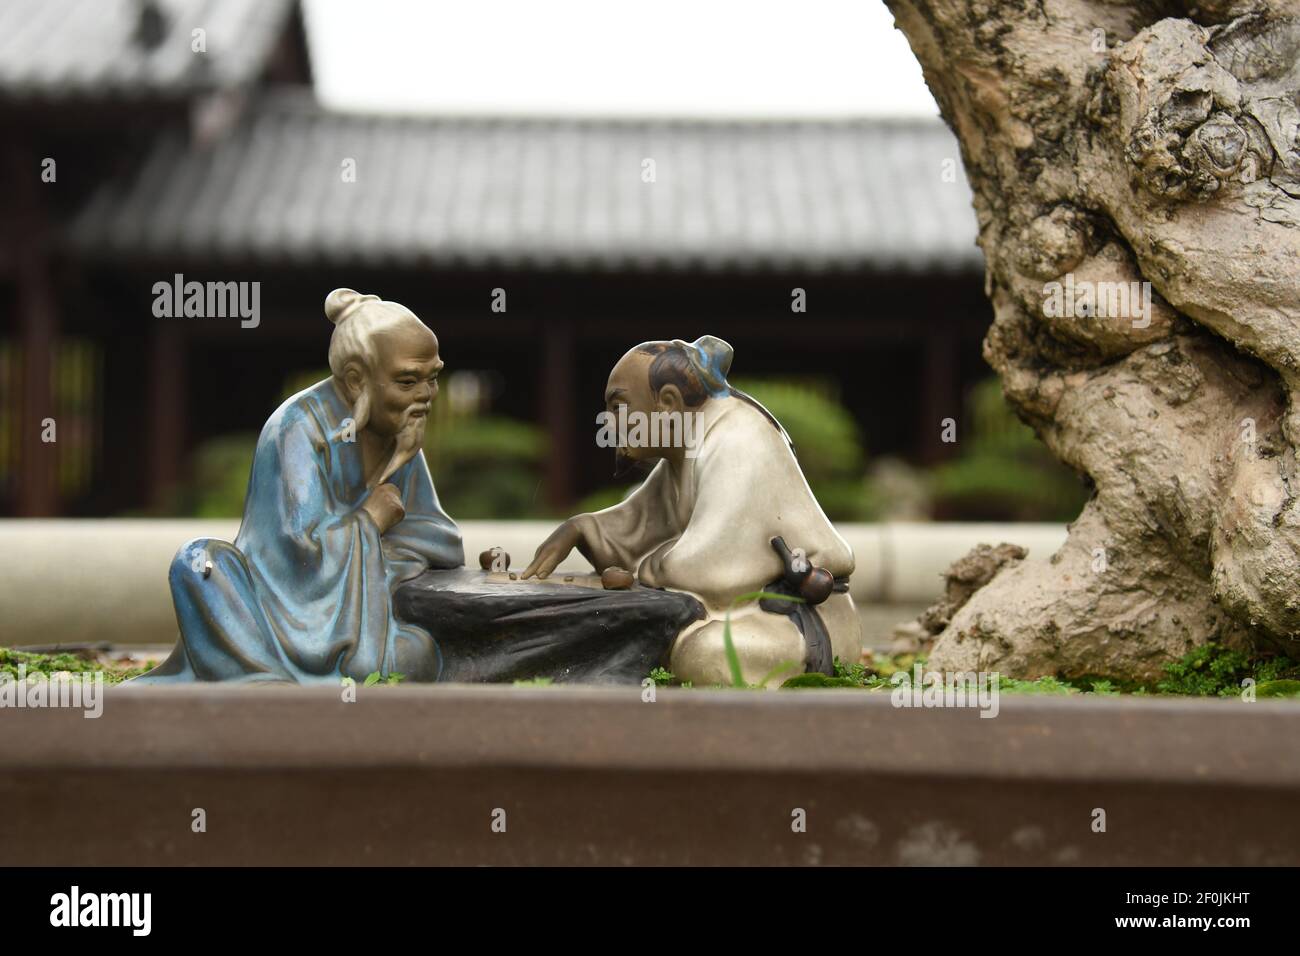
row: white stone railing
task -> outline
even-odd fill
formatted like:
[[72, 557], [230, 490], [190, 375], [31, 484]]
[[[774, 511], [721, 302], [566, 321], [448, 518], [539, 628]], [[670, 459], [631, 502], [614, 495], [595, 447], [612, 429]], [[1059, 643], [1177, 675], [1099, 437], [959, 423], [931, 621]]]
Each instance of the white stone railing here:
[[[169, 564], [180, 545], [193, 537], [233, 538], [239, 526], [237, 520], [0, 519], [0, 644], [33, 645], [105, 641], [123, 644], [171, 644], [175, 638], [176, 626], [167, 580]], [[851, 590], [857, 603], [890, 604], [928, 602], [940, 595], [942, 570], [977, 544], [1009, 542], [1028, 547], [1031, 560], [1047, 559], [1065, 539], [1065, 527], [1057, 524], [844, 524], [837, 526], [853, 548], [858, 563]], [[553, 522], [519, 521], [461, 521], [469, 564], [488, 547], [501, 546], [511, 554], [515, 566], [521, 567], [553, 527]], [[583, 559], [575, 553], [559, 570], [585, 570]]]

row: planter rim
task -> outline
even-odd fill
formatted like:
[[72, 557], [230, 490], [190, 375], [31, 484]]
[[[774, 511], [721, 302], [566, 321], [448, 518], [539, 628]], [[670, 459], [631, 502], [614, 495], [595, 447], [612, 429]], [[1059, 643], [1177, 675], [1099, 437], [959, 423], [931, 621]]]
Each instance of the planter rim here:
[[356, 702], [347, 704], [333, 687], [198, 685], [191, 687], [106, 687], [101, 718], [89, 719], [75, 709], [0, 709], [0, 765], [14, 771], [157, 769], [499, 768], [707, 773], [785, 772], [1046, 781], [1136, 781], [1300, 789], [1300, 704], [1291, 701], [1179, 698], [1074, 698], [1000, 694], [998, 717], [982, 718], [976, 708], [894, 708], [889, 693], [846, 690], [762, 692], [657, 689], [654, 703], [642, 702], [642, 688], [532, 687], [455, 685], [358, 688]]

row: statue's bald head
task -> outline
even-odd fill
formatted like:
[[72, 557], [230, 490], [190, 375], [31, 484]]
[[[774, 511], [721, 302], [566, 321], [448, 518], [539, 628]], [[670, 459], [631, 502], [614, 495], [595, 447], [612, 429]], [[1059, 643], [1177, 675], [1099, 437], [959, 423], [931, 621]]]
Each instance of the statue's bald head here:
[[709, 398], [728, 394], [729, 388], [726, 377], [731, 365], [733, 351], [729, 343], [707, 334], [691, 343], [680, 340], [645, 342], [628, 351], [617, 364], [611, 375], [611, 382], [617, 379], [621, 382], [632, 376], [645, 375], [652, 396], [656, 398], [665, 387], [675, 387], [686, 408], [697, 408]]
[[[607, 383], [606, 398], [607, 410], [614, 411], [618, 404], [626, 404], [629, 410], [652, 414], [658, 411], [696, 410], [710, 399], [733, 397], [754, 407], [789, 441], [789, 436], [768, 410], [746, 393], [731, 386], [727, 379], [734, 355], [732, 346], [716, 336], [705, 334], [691, 343], [678, 339], [643, 343], [628, 351], [615, 366]], [[628, 457], [637, 457], [632, 451], [625, 451]]]

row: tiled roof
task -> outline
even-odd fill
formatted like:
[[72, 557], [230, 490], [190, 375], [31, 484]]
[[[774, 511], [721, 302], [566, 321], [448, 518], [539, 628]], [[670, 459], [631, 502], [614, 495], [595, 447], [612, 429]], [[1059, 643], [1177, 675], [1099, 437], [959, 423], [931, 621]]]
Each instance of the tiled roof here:
[[[162, 97], [182, 98], [198, 91], [238, 86], [252, 80], [261, 70], [295, 6], [288, 0], [100, 0], [4, 0], [0, 5], [0, 100], [48, 100]], [[192, 40], [194, 30], [203, 29], [206, 52], [193, 52]], [[141, 15], [149, 7], [162, 16]]]
[[[439, 266], [774, 268], [785, 267], [981, 270], [970, 194], [953, 135], [938, 121], [873, 120], [756, 122], [413, 118], [328, 112], [305, 96], [278, 94], [256, 104], [240, 127], [207, 151], [189, 146], [179, 137], [163, 140], [132, 181], [108, 184], [72, 226], [73, 245], [88, 255], [172, 255]], [[355, 182], [343, 181], [348, 160], [355, 161]], [[652, 159], [654, 182], [644, 180]]]

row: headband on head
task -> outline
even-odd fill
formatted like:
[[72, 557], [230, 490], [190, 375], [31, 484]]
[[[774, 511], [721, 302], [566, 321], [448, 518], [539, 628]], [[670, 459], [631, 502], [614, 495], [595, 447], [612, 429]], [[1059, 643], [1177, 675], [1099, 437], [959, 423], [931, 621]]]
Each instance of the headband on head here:
[[731, 345], [718, 337], [710, 335], [705, 335], [690, 343], [680, 340], [673, 340], [673, 345], [682, 348], [687, 355], [691, 365], [711, 397], [719, 397], [728, 393], [729, 387], [726, 377], [731, 367], [734, 351]]

